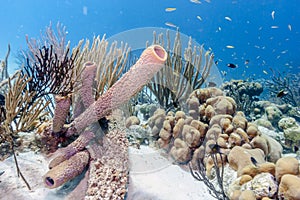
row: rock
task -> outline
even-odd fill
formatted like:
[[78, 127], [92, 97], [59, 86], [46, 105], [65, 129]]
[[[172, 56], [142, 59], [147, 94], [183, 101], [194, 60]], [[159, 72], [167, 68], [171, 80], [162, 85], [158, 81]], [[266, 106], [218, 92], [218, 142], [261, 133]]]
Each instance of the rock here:
[[241, 190], [244, 191], [250, 190], [253, 191], [254, 194], [256, 199], [260, 199], [264, 197], [267, 197], [274, 198], [277, 192], [278, 186], [277, 187], [277, 182], [275, 181], [274, 176], [269, 173], [263, 173], [256, 175], [254, 178], [243, 185], [241, 186]]
[[294, 175], [288, 174], [286, 174], [282, 176], [281, 181], [279, 185], [279, 189], [278, 193], [279, 199], [298, 200], [300, 199], [300, 178]]
[[279, 183], [281, 181], [281, 177], [286, 174], [298, 175], [299, 173], [299, 163], [297, 159], [292, 157], [285, 157], [281, 158], [276, 162], [275, 173], [276, 178]]

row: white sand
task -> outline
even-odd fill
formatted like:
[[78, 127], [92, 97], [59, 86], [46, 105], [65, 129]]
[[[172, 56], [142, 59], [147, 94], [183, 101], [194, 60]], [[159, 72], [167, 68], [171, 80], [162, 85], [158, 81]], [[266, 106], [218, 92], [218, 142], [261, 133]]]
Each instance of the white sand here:
[[131, 165], [130, 180], [131, 185], [129, 185], [129, 194], [128, 199], [141, 200], [195, 200], [208, 199], [206, 200], [214, 199], [208, 192], [207, 188], [202, 181], [200, 182], [194, 179], [190, 173], [183, 170], [177, 165], [172, 165], [172, 163], [163, 157], [157, 152], [150, 148], [149, 147], [141, 146], [141, 149], [138, 151], [132, 148], [129, 148]]
[[[210, 196], [206, 187], [203, 183], [195, 180], [190, 173], [183, 170], [178, 166], [172, 164], [157, 152], [148, 147], [142, 146], [140, 150], [129, 148], [131, 164], [129, 192], [127, 200], [183, 200], [215, 199]], [[0, 163], [0, 171], [6, 171], [0, 177], [0, 199], [10, 200], [59, 200], [64, 199], [65, 195], [72, 189], [72, 185], [68, 184], [60, 188], [51, 190], [44, 187], [42, 180], [42, 176], [47, 172], [47, 166], [48, 162], [42, 155], [31, 152], [26, 153], [21, 153], [18, 157], [20, 168], [33, 190], [29, 192], [25, 184], [21, 179], [17, 177], [15, 165], [12, 157], [11, 157]]]

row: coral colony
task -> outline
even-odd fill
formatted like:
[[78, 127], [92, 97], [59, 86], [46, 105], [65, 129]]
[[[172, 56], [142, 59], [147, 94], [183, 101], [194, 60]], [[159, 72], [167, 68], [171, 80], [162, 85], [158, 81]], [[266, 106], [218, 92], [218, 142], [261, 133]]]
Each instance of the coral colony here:
[[[191, 38], [183, 51], [178, 31], [172, 46], [168, 31], [167, 42], [163, 42], [163, 36], [154, 34], [154, 41], [143, 52], [133, 65], [128, 68], [130, 49], [127, 44], [121, 43], [119, 48], [116, 42], [109, 45], [105, 38], [94, 37], [92, 42], [81, 40], [76, 47], [70, 50], [70, 43], [65, 44], [65, 27], [57, 24], [58, 35], [49, 26], [46, 31], [45, 41], [29, 40], [27, 36], [28, 51], [23, 52], [23, 61], [27, 65], [9, 77], [7, 70], [7, 59], [10, 49], [1, 65], [0, 127], [1, 161], [12, 155], [17, 169], [17, 174], [23, 179], [29, 190], [32, 189], [18, 164], [16, 152], [22, 150], [21, 132], [35, 131], [34, 140], [27, 142], [27, 148], [50, 155], [49, 169], [42, 178], [46, 188], [57, 188], [81, 175], [82, 179], [68, 195], [67, 199], [125, 199], [129, 194], [129, 146], [139, 148], [143, 145], [160, 149], [167, 158], [184, 169], [190, 171], [192, 177], [205, 183], [213, 197], [219, 199], [300, 199], [300, 185], [298, 157], [300, 141], [300, 127], [297, 121], [300, 117], [298, 104], [299, 92], [291, 88], [295, 83], [288, 77], [284, 79], [280, 73], [272, 78], [268, 85], [271, 96], [277, 95], [277, 101], [273, 102], [259, 99], [264, 89], [263, 84], [244, 80], [233, 80], [225, 83], [219, 88], [211, 81], [209, 87], [204, 87], [204, 82], [208, 78], [213, 62], [214, 55], [209, 52], [204, 52], [203, 46], [192, 46]], [[128, 106], [131, 112], [126, 117], [125, 128], [120, 121], [112, 117], [112, 112], [118, 112], [121, 106]], [[294, 157], [282, 156], [284, 151], [296, 152]], [[141, 131], [134, 134], [133, 129]], [[282, 135], [277, 135], [280, 130]]]

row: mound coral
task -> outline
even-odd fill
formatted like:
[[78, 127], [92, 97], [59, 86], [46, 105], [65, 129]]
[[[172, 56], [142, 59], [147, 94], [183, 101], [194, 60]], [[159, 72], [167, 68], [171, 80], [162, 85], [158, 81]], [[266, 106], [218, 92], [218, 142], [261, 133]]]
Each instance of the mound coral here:
[[[225, 166], [229, 166], [236, 171], [238, 177], [243, 177], [242, 183], [245, 184], [250, 181], [257, 175], [267, 173], [266, 177], [275, 176], [275, 162], [281, 158], [282, 149], [280, 144], [271, 138], [261, 133], [255, 124], [248, 122], [245, 115], [242, 111], [237, 111], [237, 105], [234, 99], [228, 96], [224, 96], [222, 91], [217, 88], [206, 88], [193, 91], [188, 98], [187, 103], [189, 110], [186, 112], [192, 115], [189, 116], [180, 110], [175, 113], [169, 112], [165, 115], [160, 115], [160, 121], [162, 125], [159, 134], [160, 137], [157, 142], [158, 146], [166, 150], [173, 159], [178, 163], [182, 165], [189, 164], [192, 174], [197, 180], [202, 181], [211, 189], [213, 196], [219, 199], [225, 199], [233, 194], [227, 192], [229, 185], [225, 186], [223, 182]], [[261, 191], [259, 190], [253, 192], [253, 196], [259, 196]], [[209, 179], [215, 179], [218, 184], [217, 188]], [[277, 182], [274, 187], [276, 191]], [[244, 192], [239, 191], [239, 195]], [[272, 193], [273, 197], [276, 194]]]

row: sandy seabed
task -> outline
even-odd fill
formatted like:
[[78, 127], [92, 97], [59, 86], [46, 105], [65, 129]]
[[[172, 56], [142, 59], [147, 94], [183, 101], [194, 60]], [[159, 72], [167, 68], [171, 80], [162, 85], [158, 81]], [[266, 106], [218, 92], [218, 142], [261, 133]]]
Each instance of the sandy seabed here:
[[[200, 199], [211, 200], [215, 199], [209, 194], [207, 187], [201, 182], [195, 180], [190, 173], [173, 164], [158, 152], [147, 146], [141, 146], [141, 149], [135, 149], [130, 147], [129, 151], [130, 163], [130, 179], [129, 190], [127, 200], [198, 200]], [[32, 189], [30, 192], [24, 182], [19, 178], [17, 176], [15, 164], [13, 158], [11, 157], [0, 163], [0, 172], [5, 171], [0, 177], [0, 199], [11, 200], [63, 200], [68, 193], [74, 188], [74, 181], [56, 189], [48, 189], [44, 187], [42, 178], [49, 168], [47, 167], [49, 160], [42, 155], [31, 152], [27, 152], [25, 153], [19, 153], [18, 159], [20, 168], [26, 178]]]

